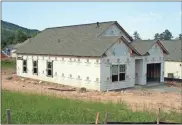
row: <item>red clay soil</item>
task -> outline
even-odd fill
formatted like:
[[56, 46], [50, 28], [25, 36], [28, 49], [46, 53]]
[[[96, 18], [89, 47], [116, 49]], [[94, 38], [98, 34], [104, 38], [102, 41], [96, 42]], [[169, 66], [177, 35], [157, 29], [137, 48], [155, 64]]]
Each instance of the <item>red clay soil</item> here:
[[6, 55], [1, 51], [1, 59], [7, 59], [10, 58]]

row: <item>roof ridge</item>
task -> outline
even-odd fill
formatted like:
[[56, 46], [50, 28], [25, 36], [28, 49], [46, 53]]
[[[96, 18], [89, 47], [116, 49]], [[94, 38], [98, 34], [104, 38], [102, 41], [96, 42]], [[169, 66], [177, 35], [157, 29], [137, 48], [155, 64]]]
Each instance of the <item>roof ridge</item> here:
[[[45, 29], [45, 30], [48, 29], [60, 28], [71, 27], [77, 26], [90, 25], [97, 24], [97, 22], [93, 23], [82, 24], [70, 25], [57, 27], [50, 27]], [[100, 24], [105, 23], [112, 23], [110, 22], [114, 23], [118, 21], [107, 21], [105, 22], [99, 22]]]

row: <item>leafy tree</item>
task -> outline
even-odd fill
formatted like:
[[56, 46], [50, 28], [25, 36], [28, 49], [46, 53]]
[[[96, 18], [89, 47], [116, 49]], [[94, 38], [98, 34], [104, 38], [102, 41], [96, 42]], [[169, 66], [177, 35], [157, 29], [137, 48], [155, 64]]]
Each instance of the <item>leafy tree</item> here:
[[134, 40], [141, 39], [139, 34], [136, 30], [133, 34]]
[[29, 29], [19, 26], [15, 24], [14, 24], [4, 21], [1, 20], [1, 48], [4, 48], [11, 44], [16, 44], [22, 42], [24, 42], [27, 38], [32, 37], [39, 33], [41, 31]]
[[19, 30], [16, 32], [15, 39], [16, 43], [20, 43], [25, 41], [25, 40], [29, 38], [30, 37], [21, 30]]
[[171, 32], [170, 32], [167, 28], [164, 32], [159, 34], [160, 33], [156, 33], [154, 36], [154, 39], [157, 40], [157, 39], [164, 40], [171, 40], [173, 37]]
[[154, 40], [160, 39], [160, 34], [158, 33], [157, 32], [154, 36]]
[[173, 37], [171, 32], [167, 29], [163, 32], [164, 40], [171, 40]]
[[165, 40], [164, 37], [164, 33], [161, 33], [159, 36], [160, 40]]
[[182, 33], [180, 34], [179, 35], [179, 39], [182, 40]]

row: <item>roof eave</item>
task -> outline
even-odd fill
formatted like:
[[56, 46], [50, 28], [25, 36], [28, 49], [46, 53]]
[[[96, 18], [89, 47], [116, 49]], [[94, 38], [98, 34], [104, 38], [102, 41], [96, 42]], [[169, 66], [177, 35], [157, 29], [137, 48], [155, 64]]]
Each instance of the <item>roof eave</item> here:
[[125, 34], [132, 42], [133, 40], [133, 39], [124, 29], [116, 20], [115, 23]]
[[31, 53], [27, 53], [17, 52], [17, 56], [18, 54], [23, 55], [35, 55], [39, 56], [37, 55], [42, 56], [66, 56], [79, 57], [87, 57], [90, 58], [88, 57], [92, 58], [90, 57], [95, 58], [101, 58], [102, 55], [98, 56], [84, 56], [72, 55], [68, 55], [54, 54], [39, 54]]
[[157, 42], [158, 44], [165, 53], [165, 54], [169, 55], [169, 52], [167, 50], [160, 41], [161, 40], [157, 40]]
[[138, 56], [142, 56], [141, 55], [129, 42], [122, 36], [119, 38], [122, 39], [128, 47], [134, 51]]

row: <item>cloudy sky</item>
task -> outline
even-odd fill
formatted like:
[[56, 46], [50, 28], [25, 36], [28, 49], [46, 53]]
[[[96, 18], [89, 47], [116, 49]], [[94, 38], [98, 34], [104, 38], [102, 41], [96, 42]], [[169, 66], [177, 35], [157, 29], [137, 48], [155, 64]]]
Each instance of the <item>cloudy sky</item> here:
[[109, 21], [117, 21], [131, 36], [134, 31], [138, 31], [140, 35], [143, 39], [149, 39], [153, 38], [154, 34], [163, 32], [165, 29], [169, 29], [172, 33], [174, 37], [177, 37], [181, 31], [181, 24], [182, 20], [181, 6], [182, 4], [179, 2], [2, 2], [2, 20], [17, 24], [26, 28], [42, 30], [49, 27], [50, 27], [81, 24], [98, 22]]

